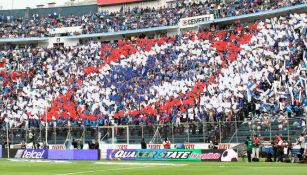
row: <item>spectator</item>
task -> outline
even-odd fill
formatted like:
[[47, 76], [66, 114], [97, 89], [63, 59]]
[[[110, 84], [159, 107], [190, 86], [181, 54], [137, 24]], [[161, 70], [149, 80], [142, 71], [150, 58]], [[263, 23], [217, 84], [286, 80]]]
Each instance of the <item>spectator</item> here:
[[259, 148], [261, 144], [260, 140], [257, 135], [253, 138], [253, 148], [252, 152], [253, 156], [252, 157], [257, 161], [259, 161]]
[[304, 133], [301, 133], [300, 137], [298, 138], [297, 143], [299, 145], [300, 149], [300, 157], [299, 155], [300, 159], [303, 159], [304, 152], [305, 148], [305, 137]]
[[271, 10], [295, 5], [307, 2], [296, 0], [290, 1], [286, 0], [262, 2], [253, 2], [246, 0], [242, 1], [230, 1], [217, 3], [214, 1], [210, 2], [186, 3], [182, 3], [178, 6], [174, 8], [170, 7], [150, 8], [143, 8], [139, 7], [133, 8], [126, 8], [120, 11], [111, 13], [106, 11], [94, 12], [91, 14], [79, 16], [75, 15], [68, 16], [64, 16], [54, 13], [47, 16], [41, 16], [37, 14], [33, 14], [32, 18], [28, 19], [24, 17], [15, 17], [6, 20], [5, 17], [0, 18], [0, 37], [3, 38], [30, 37], [40, 37], [57, 36], [52, 32], [55, 28], [72, 27], [78, 27], [80, 29], [61, 34], [64, 35], [75, 35], [97, 33], [101, 33], [121, 31], [157, 27], [178, 25], [181, 18], [213, 14], [216, 19], [247, 14], [255, 13], [267, 10]]
[[276, 137], [278, 138], [277, 148], [277, 152], [278, 160], [277, 161], [283, 162], [284, 148], [285, 145], [284, 142], [280, 136]]
[[165, 150], [166, 149], [170, 149], [171, 147], [171, 142], [167, 139], [169, 138], [165, 138], [164, 142], [162, 143]]
[[245, 141], [245, 145], [247, 146], [247, 152], [248, 162], [251, 162], [252, 161], [251, 154], [252, 156], [253, 146], [253, 142], [248, 135], [246, 142]]
[[141, 149], [147, 149], [147, 145], [144, 138], [142, 138], [141, 145]]

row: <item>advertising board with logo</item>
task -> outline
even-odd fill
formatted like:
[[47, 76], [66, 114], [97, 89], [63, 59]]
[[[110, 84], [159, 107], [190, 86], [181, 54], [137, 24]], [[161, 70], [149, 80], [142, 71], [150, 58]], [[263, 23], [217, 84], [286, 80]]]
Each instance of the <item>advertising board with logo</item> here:
[[[38, 149], [10, 149], [9, 151], [10, 158], [17, 158], [34, 159], [47, 159], [48, 157], [48, 150]], [[9, 157], [8, 156], [8, 152], [6, 149], [2, 151], [3, 155], [1, 155], [5, 158]]]
[[[10, 155], [9, 153], [10, 158], [33, 159], [42, 159], [61, 160], [99, 160], [100, 158], [100, 150], [56, 150], [36, 149], [10, 149]], [[8, 154], [7, 150], [3, 150], [3, 157], [7, 158]]]
[[48, 150], [40, 149], [28, 149], [22, 150], [24, 149], [18, 149], [15, 155], [15, 158], [19, 158], [34, 159], [47, 159], [48, 157]]
[[66, 148], [64, 144], [50, 144], [49, 147], [49, 149], [58, 150], [65, 150]]
[[161, 149], [109, 149], [107, 150], [106, 159], [109, 160], [178, 160], [201, 161], [237, 161], [238, 159], [238, 155], [233, 149], [223, 150], [213, 150], [191, 149], [171, 149], [167, 150]]
[[207, 15], [197, 16], [185, 18], [180, 19], [180, 27], [183, 28], [196, 26], [198, 23], [212, 20], [214, 19], [214, 15], [213, 14], [209, 14]]

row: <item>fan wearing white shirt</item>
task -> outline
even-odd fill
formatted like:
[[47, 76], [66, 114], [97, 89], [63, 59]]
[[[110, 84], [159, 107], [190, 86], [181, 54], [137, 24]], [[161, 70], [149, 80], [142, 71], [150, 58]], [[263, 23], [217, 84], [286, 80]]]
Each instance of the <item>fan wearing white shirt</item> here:
[[304, 154], [305, 148], [305, 136], [303, 132], [298, 139], [297, 141], [297, 145], [298, 144], [300, 148], [300, 153], [302, 159]]

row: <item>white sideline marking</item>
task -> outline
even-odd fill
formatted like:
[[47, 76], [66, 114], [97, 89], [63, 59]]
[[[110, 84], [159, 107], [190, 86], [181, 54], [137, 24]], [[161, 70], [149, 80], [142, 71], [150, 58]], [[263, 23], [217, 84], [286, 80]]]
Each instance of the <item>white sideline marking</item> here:
[[95, 162], [95, 164], [110, 165], [130, 165], [137, 166], [141, 165], [146, 166], [184, 166], [188, 164], [182, 164], [166, 163], [145, 163], [129, 162]]
[[137, 169], [146, 168], [146, 166], [142, 167], [136, 167], [120, 168], [109, 169], [99, 170], [94, 170], [90, 171], [76, 172], [70, 173], [56, 174], [57, 175], [69, 175], [84, 174], [98, 172], [114, 171], [121, 170]]
[[[215, 168], [247, 168], [252, 169], [250, 168], [255, 169], [266, 169], [279, 168], [277, 169], [284, 168], [307, 168], [303, 166], [291, 167], [285, 166], [287, 167], [273, 166], [256, 166], [252, 165], [252, 162], [251, 164], [247, 164], [247, 166], [234, 166], [236, 165], [232, 166], [233, 165], [227, 166], [213, 166], [211, 165], [207, 166], [209, 165], [199, 166], [193, 166], [193, 165], [190, 167], [201, 167], [206, 168], [204, 167]], [[285, 163], [281, 163], [279, 164], [283, 164]], [[275, 164], [278, 165], [278, 163]], [[266, 163], [268, 163], [267, 161]]]

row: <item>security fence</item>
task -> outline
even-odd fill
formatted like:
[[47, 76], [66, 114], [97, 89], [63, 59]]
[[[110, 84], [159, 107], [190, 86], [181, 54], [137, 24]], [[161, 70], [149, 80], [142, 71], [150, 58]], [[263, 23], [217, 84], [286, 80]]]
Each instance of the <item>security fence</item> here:
[[46, 129], [45, 127], [27, 129], [21, 128], [4, 128], [0, 130], [0, 142], [3, 146], [7, 141], [11, 144], [18, 144], [23, 142], [28, 143], [34, 141], [38, 143], [42, 143], [47, 140], [47, 144], [63, 144], [69, 140], [80, 140], [84, 142], [89, 142], [93, 140], [98, 140], [102, 143], [113, 144], [131, 144], [140, 143], [141, 139], [144, 137], [147, 143], [161, 143], [166, 136], [173, 143], [208, 143], [211, 141], [219, 143], [241, 143], [245, 141], [247, 136], [252, 136], [256, 135], [265, 141], [272, 141], [275, 135], [279, 135], [285, 140], [291, 138], [293, 142], [306, 128], [306, 119], [302, 118], [284, 119], [280, 118], [274, 119], [268, 118], [270, 119], [257, 119], [241, 121], [219, 121], [209, 122], [205, 121], [199, 122], [170, 123], [164, 124], [142, 125], [121, 125], [89, 127], [50, 127]]

